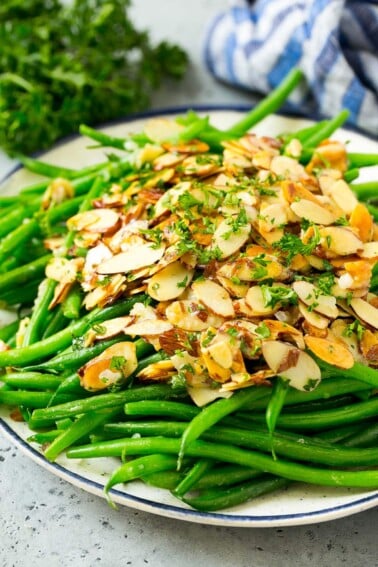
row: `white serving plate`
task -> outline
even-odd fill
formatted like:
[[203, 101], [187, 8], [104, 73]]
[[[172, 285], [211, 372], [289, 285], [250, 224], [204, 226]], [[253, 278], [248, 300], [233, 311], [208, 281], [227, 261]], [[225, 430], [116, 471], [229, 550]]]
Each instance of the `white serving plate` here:
[[[133, 482], [111, 491], [113, 502], [166, 517], [212, 525], [255, 527], [273, 527], [309, 524], [332, 520], [361, 512], [378, 505], [378, 490], [372, 491], [357, 489], [332, 488], [294, 483], [288, 488], [225, 511], [208, 513], [195, 511], [176, 499], [167, 491], [148, 486], [140, 482]], [[54, 464], [46, 460], [37, 445], [30, 445], [27, 440], [31, 433], [25, 424], [13, 421], [6, 408], [0, 408], [0, 428], [5, 436], [45, 470], [90, 493], [104, 497], [103, 489], [109, 474], [120, 463], [115, 459], [69, 460], [62, 455]], [[104, 159], [104, 149], [87, 150], [88, 140], [76, 137], [64, 141], [42, 156], [45, 161], [68, 167], [83, 167]], [[299, 129], [311, 123], [306, 119], [276, 115], [269, 117], [254, 128], [255, 132], [273, 136], [280, 133]], [[106, 126], [103, 130], [115, 136], [124, 136], [129, 132], [139, 132], [148, 116], [182, 114], [186, 109], [170, 109], [162, 111], [150, 113], [134, 119]], [[196, 107], [197, 112], [209, 115], [213, 124], [225, 129], [243, 116], [245, 108]], [[356, 132], [342, 129], [333, 137], [348, 143], [348, 150], [356, 152], [378, 152], [378, 142]], [[2, 183], [1, 194], [14, 194], [21, 188], [36, 182], [40, 178], [22, 169], [18, 169]], [[364, 169], [358, 182], [378, 179], [378, 167]], [[7, 314], [0, 312], [0, 325], [4, 324]]]

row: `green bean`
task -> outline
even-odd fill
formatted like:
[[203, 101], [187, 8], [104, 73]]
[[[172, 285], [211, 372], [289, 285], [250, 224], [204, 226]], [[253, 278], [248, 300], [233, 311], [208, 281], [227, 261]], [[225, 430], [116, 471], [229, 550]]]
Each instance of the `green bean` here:
[[347, 447], [370, 447], [377, 446], [378, 436], [378, 423], [376, 422], [367, 425], [361, 429], [351, 435], [345, 440], [343, 441], [343, 445]]
[[118, 338], [114, 338], [99, 342], [90, 347], [80, 348], [78, 349], [70, 347], [44, 363], [30, 366], [25, 366], [24, 369], [28, 371], [39, 371], [44, 370], [52, 372], [76, 371], [90, 360], [103, 352], [107, 348], [115, 344], [121, 340]]
[[215, 461], [204, 458], [205, 459], [199, 459], [188, 472], [176, 487], [173, 491], [174, 495], [178, 497], [183, 497], [186, 493], [190, 491], [195, 484], [199, 481], [201, 477], [213, 467]]
[[358, 168], [378, 165], [378, 153], [373, 154], [365, 153], [354, 153], [348, 152], [348, 160], [350, 168]]
[[226, 131], [236, 136], [241, 136], [256, 124], [269, 115], [277, 111], [282, 105], [290, 94], [299, 84], [303, 77], [302, 72], [297, 69], [293, 69], [277, 87], [251, 110], [245, 117], [231, 127], [231, 128]]
[[70, 322], [64, 315], [63, 310], [62, 304], [55, 307], [50, 321], [46, 321], [46, 325], [41, 339], [45, 339], [57, 333], [66, 327]]
[[79, 400], [70, 402], [67, 404], [56, 405], [53, 407], [39, 410], [33, 413], [33, 418], [43, 420], [47, 419], [54, 420], [66, 417], [74, 416], [93, 411], [109, 408], [122, 408], [126, 402], [142, 400], [174, 398], [183, 396], [186, 392], [185, 387], [173, 387], [168, 384], [158, 384], [130, 389], [115, 393], [100, 394]]
[[[270, 453], [279, 455], [297, 460], [335, 466], [361, 465], [368, 466], [378, 463], [378, 449], [364, 451], [348, 449], [306, 436], [283, 433], [276, 433], [272, 435], [267, 429], [257, 428], [248, 430], [239, 428], [217, 425], [203, 433], [203, 439], [210, 441], [231, 444]], [[143, 437], [151, 436], [180, 437], [185, 429], [185, 424], [178, 422], [154, 422], [126, 424], [124, 428], [119, 427], [117, 431], [129, 434], [127, 435], [139, 434]], [[105, 433], [117, 429], [104, 426]], [[111, 441], [108, 447], [112, 448]]]
[[62, 380], [61, 378], [51, 374], [45, 374], [34, 372], [13, 372], [4, 374], [1, 378], [4, 382], [15, 388], [38, 390], [49, 390], [58, 388]]
[[[332, 397], [328, 399], [324, 399], [293, 405], [290, 406], [290, 412], [293, 413], [295, 412], [299, 414], [315, 411], [336, 408], [348, 404], [356, 402], [356, 396], [362, 392], [356, 392], [355, 395], [345, 394], [346, 395]], [[367, 393], [369, 398], [372, 390], [363, 390], [362, 393]], [[300, 416], [297, 418], [300, 419]]]
[[97, 171], [107, 165], [108, 162], [92, 165], [79, 170], [68, 168], [61, 166], [56, 166], [28, 156], [22, 155], [18, 155], [17, 158], [28, 171], [51, 178], [64, 178], [69, 180], [84, 176]]
[[107, 420], [112, 418], [118, 411], [93, 412], [89, 412], [81, 416], [58, 436], [49, 446], [44, 453], [45, 457], [50, 461], [55, 461], [59, 454], [61, 453], [75, 442], [81, 439]]
[[[203, 475], [196, 483], [195, 489], [201, 489], [217, 487], [225, 487], [261, 476], [261, 472], [243, 466], [235, 465], [226, 465], [218, 466]], [[173, 491], [174, 489], [184, 476], [184, 473], [175, 471], [167, 471], [164, 473], [155, 473], [141, 477], [143, 481], [154, 486], [168, 489]]]
[[197, 510], [209, 512], [233, 507], [258, 497], [289, 486], [289, 481], [283, 478], [275, 477], [271, 475], [264, 475], [264, 476], [244, 482], [238, 485], [220, 489], [215, 488], [205, 491], [198, 496], [182, 497], [181, 499], [186, 503]]
[[127, 482], [139, 478], [144, 474], [149, 474], [174, 468], [176, 460], [168, 455], [152, 454], [147, 456], [141, 457], [125, 463], [120, 467], [114, 471], [105, 486], [105, 493], [107, 494], [111, 488], [117, 484]]
[[351, 184], [350, 187], [356, 194], [359, 199], [364, 201], [373, 198], [377, 198], [378, 192], [378, 181], [370, 181], [372, 182], [367, 182], [356, 184]]
[[0, 340], [7, 342], [14, 336], [18, 329], [20, 321], [18, 319], [0, 328]]
[[0, 260], [7, 256], [10, 252], [18, 247], [22, 243], [29, 240], [39, 232], [40, 227], [38, 223], [35, 219], [31, 219], [21, 224], [11, 232], [4, 237], [0, 244]]
[[[362, 391], [367, 391], [372, 389], [362, 381], [353, 379], [348, 377], [344, 378], [340, 371], [340, 376], [329, 377], [325, 376], [321, 383], [313, 390], [308, 392], [298, 390], [290, 388], [285, 398], [285, 407], [303, 403], [307, 403], [318, 400], [329, 399], [336, 396]], [[266, 396], [253, 402], [251, 407], [255, 410], [261, 410], [266, 408], [270, 397], [270, 392], [267, 388]], [[333, 371], [337, 373], [337, 369], [333, 367]], [[244, 409], [249, 409], [247, 404]]]
[[200, 136], [203, 131], [209, 126], [209, 121], [208, 116], [204, 118], [199, 118], [186, 127], [178, 136], [179, 141], [184, 142], [188, 142]]
[[279, 377], [277, 377], [274, 384], [272, 392], [266, 411], [266, 422], [269, 432], [273, 435], [277, 422], [278, 418], [284, 405], [285, 400], [289, 387], [289, 382]]
[[0, 239], [6, 235], [19, 225], [24, 219], [26, 215], [26, 210], [24, 206], [20, 205], [13, 208], [2, 217], [2, 221], [0, 225]]
[[[243, 449], [229, 445], [196, 440], [191, 442], [186, 448], [187, 457], [206, 458], [246, 466], [276, 475], [291, 480], [313, 484], [329, 486], [343, 486], [367, 488], [378, 488], [378, 469], [346, 471], [337, 469], [313, 467], [282, 459], [274, 460], [271, 456], [254, 451]], [[67, 451], [67, 458], [91, 458], [103, 456], [144, 455], [160, 453], [178, 455], [181, 447], [181, 440], [158, 437], [153, 438], [131, 439], [119, 440], [72, 448]]]
[[22, 346], [25, 347], [38, 341], [42, 335], [42, 327], [45, 323], [46, 318], [49, 306], [53, 297], [55, 288], [57, 283], [54, 279], [45, 278], [40, 285], [38, 290], [38, 294], [34, 304], [32, 314], [23, 336]]
[[[375, 222], [378, 222], [378, 207], [375, 206], [370, 204], [371, 203], [365, 203], [366, 206], [369, 212], [372, 216]], [[371, 284], [371, 288], [373, 288], [373, 281]]]
[[80, 316], [80, 311], [82, 304], [83, 295], [79, 285], [74, 285], [66, 297], [63, 301], [62, 306], [62, 314], [68, 319], [78, 319]]
[[324, 120], [318, 122], [313, 125], [300, 129], [293, 133], [286, 134], [282, 134], [278, 137], [284, 141], [284, 146], [285, 148], [292, 139], [296, 139], [300, 141], [302, 145], [306, 143], [307, 139], [308, 139], [321, 128], [325, 126], [328, 121]]
[[[355, 362], [352, 368], [347, 369], [343, 369], [342, 373], [344, 377], [361, 381], [366, 383], [375, 388], [378, 388], [378, 371], [375, 369], [357, 362]], [[331, 377], [335, 375], [335, 367], [325, 362], [314, 356], [320, 368], [322, 373], [322, 377]]]
[[[344, 109], [337, 116], [330, 120], [328, 120], [324, 126], [320, 128], [309, 137], [306, 141], [306, 148], [312, 147], [316, 147], [319, 143], [328, 138], [347, 120], [350, 114], [349, 111]], [[305, 162], [308, 157], [305, 150], [303, 154]]]
[[45, 268], [51, 257], [51, 254], [47, 254], [29, 263], [15, 269], [5, 274], [0, 274], [0, 287], [1, 293], [10, 290], [16, 286], [27, 283], [34, 278], [44, 274]]
[[347, 170], [344, 174], [344, 179], [347, 183], [351, 183], [358, 178], [360, 174], [360, 170], [357, 168]]
[[[348, 406], [323, 411], [304, 413], [300, 414], [300, 419], [297, 413], [292, 414], [283, 412], [278, 419], [278, 424], [282, 427], [293, 430], [317, 430], [350, 423], [354, 423], [363, 419], [367, 419], [376, 416], [378, 412], [378, 398], [374, 398], [366, 401], [352, 404]], [[257, 421], [262, 422], [264, 417], [256, 415], [250, 415], [251, 422]]]
[[179, 456], [178, 467], [180, 464], [181, 460], [185, 453], [187, 447], [200, 436], [210, 427], [219, 421], [223, 418], [248, 404], [266, 395], [264, 389], [251, 387], [235, 392], [231, 398], [218, 400], [203, 409], [198, 415], [194, 417], [185, 430], [182, 436]]
[[124, 408], [126, 415], [135, 416], [164, 416], [174, 418], [185, 421], [188, 421], [200, 413], [200, 409], [192, 405], [178, 402], [161, 400], [144, 400], [140, 401], [126, 403]]
[[37, 443], [42, 445], [46, 443], [50, 443], [60, 435], [61, 433], [57, 428], [56, 430], [52, 430], [43, 432], [36, 433], [31, 436], [27, 438], [27, 442], [30, 443]]
[[126, 140], [122, 138], [111, 136], [99, 130], [94, 129], [82, 123], [79, 127], [79, 131], [81, 135], [86, 136], [98, 142], [103, 146], [114, 147], [121, 150], [125, 150], [125, 144]]
[[350, 436], [364, 428], [364, 425], [354, 423], [350, 424], [333, 428], [329, 430], [319, 431], [316, 432], [316, 439], [323, 440], [330, 443], [338, 443], [350, 437]]
[[[0, 403], [13, 406], [25, 405], [30, 408], [45, 408], [51, 397], [51, 392], [27, 391], [22, 390], [12, 391], [5, 391], [1, 388], [0, 393]], [[73, 401], [75, 397], [69, 394], [62, 394], [56, 397], [56, 403], [60, 404]]]
[[[55, 334], [29, 346], [0, 352], [0, 367], [26, 365], [33, 362], [39, 361], [68, 347], [72, 342], [74, 337], [81, 336], [93, 325], [114, 317], [118, 317], [127, 314], [135, 303], [143, 301], [144, 296], [138, 295], [118, 302], [113, 305], [106, 308], [98, 308], [94, 309], [80, 320], [70, 324], [69, 326]], [[0, 289], [1, 287], [1, 280], [2, 276], [0, 276]]]

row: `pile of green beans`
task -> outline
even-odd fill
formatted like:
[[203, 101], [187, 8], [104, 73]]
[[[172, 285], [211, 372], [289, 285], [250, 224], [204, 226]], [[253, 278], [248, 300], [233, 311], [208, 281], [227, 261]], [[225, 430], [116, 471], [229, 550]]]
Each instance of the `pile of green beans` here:
[[[317, 360], [323, 375], [322, 383], [309, 393], [295, 390], [278, 378], [272, 388], [262, 385], [238, 390], [229, 398], [219, 399], [202, 408], [195, 406], [188, 395], [186, 385], [176, 376], [166, 383], [139, 383], [137, 373], [150, 364], [163, 360], [167, 356], [140, 338], [135, 341], [138, 361], [137, 371], [115, 391], [88, 392], [81, 385], [77, 370], [120, 339], [114, 338], [100, 341], [91, 346], [83, 346], [82, 338], [88, 330], [104, 321], [128, 314], [136, 301], [148, 303], [150, 299], [142, 294], [120, 298], [111, 305], [86, 312], [82, 304], [83, 296], [79, 286], [74, 286], [60, 306], [49, 308], [57, 282], [45, 278], [45, 269], [52, 256], [42, 244], [47, 235], [63, 236], [65, 257], [69, 257], [74, 235], [66, 229], [66, 220], [79, 211], [89, 210], [94, 200], [134, 168], [127, 153], [125, 157], [77, 170], [59, 167], [25, 156], [20, 158], [26, 169], [45, 176], [46, 180], [25, 188], [16, 196], [0, 196], [0, 303], [7, 307], [17, 306], [19, 313], [29, 312], [29, 323], [24, 331], [18, 319], [0, 328], [0, 340], [4, 346], [0, 351], [0, 404], [15, 408], [32, 432], [28, 442], [42, 445], [46, 459], [54, 462], [64, 451], [69, 459], [118, 457], [123, 461], [108, 480], [105, 489], [110, 498], [114, 486], [137, 479], [153, 486], [164, 488], [191, 507], [203, 511], [214, 511], [238, 505], [264, 494], [285, 489], [293, 482], [378, 490], [378, 371], [356, 363], [350, 370], [343, 371]], [[230, 129], [221, 131], [192, 111], [178, 120], [184, 127], [179, 137], [186, 143], [194, 138], [206, 141], [213, 151], [219, 151], [223, 140], [240, 137], [255, 124], [279, 108], [303, 77], [296, 71], [289, 75], [282, 85]], [[318, 143], [330, 136], [349, 116], [344, 110], [336, 117], [281, 136], [283, 154], [293, 137], [299, 139], [303, 148], [300, 162], [307, 163]], [[62, 176], [72, 184], [74, 196], [46, 210], [42, 207], [43, 195], [51, 180]], [[83, 125], [80, 132], [102, 146], [123, 150], [128, 139], [141, 146], [150, 140], [142, 133], [127, 139], [111, 136]], [[346, 181], [357, 180], [361, 168], [378, 164], [378, 154], [350, 153]], [[360, 200], [366, 202], [372, 215], [378, 221], [378, 210], [374, 205], [378, 187], [377, 182], [357, 183], [351, 185]], [[378, 289], [378, 273], [374, 270], [371, 290]]]

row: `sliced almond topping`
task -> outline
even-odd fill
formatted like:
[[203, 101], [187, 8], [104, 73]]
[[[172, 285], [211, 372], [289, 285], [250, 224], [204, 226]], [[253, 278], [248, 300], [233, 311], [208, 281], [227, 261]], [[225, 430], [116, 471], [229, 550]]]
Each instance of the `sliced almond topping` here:
[[154, 118], [149, 120], [144, 127], [144, 131], [147, 137], [154, 142], [160, 143], [169, 141], [174, 140], [179, 136], [182, 131], [184, 127], [173, 120], [166, 118]]
[[210, 280], [197, 280], [192, 284], [192, 288], [198, 300], [202, 303], [214, 314], [226, 318], [230, 318], [235, 316], [235, 311], [230, 297], [227, 291], [220, 285]]
[[123, 333], [125, 329], [128, 325], [132, 323], [134, 317], [128, 316], [118, 317], [104, 322], [91, 328], [87, 333], [85, 337], [85, 341], [86, 347], [93, 343], [93, 341], [97, 341], [111, 338]]
[[165, 301], [175, 299], [180, 296], [191, 281], [193, 276], [193, 271], [184, 266], [180, 261], [176, 261], [167, 266], [150, 278], [147, 289], [149, 295], [154, 299], [158, 301]]
[[308, 309], [304, 303], [300, 301], [298, 305], [300, 312], [306, 321], [312, 326], [318, 329], [326, 329], [329, 324], [329, 319], [312, 310], [312, 311]]
[[310, 283], [302, 280], [293, 283], [292, 286], [301, 301], [311, 310], [315, 311], [332, 319], [338, 317], [338, 310], [336, 304], [336, 298], [329, 295], [323, 295], [320, 290]]
[[357, 199], [355, 195], [346, 182], [342, 179], [338, 180], [331, 186], [329, 194], [336, 203], [343, 211], [346, 215], [350, 215], [353, 211], [358, 203]]
[[252, 286], [248, 291], [245, 300], [248, 306], [252, 311], [255, 316], [260, 316], [271, 315], [281, 307], [278, 304], [274, 307], [266, 306], [265, 298], [262, 290], [260, 286]]
[[363, 242], [369, 242], [372, 238], [374, 224], [373, 223], [373, 219], [366, 206], [361, 203], [357, 203], [354, 209], [351, 214], [349, 221], [350, 226], [356, 229], [358, 234], [360, 238]]
[[155, 381], [164, 382], [168, 381], [175, 372], [175, 368], [170, 360], [163, 360], [149, 365], [144, 368], [137, 374], [137, 378], [142, 381]]
[[164, 253], [164, 247], [156, 248], [150, 244], [146, 243], [133, 246], [127, 251], [115, 255], [108, 260], [106, 260], [99, 265], [96, 270], [98, 274], [108, 274], [127, 273], [134, 270], [151, 265], [160, 260]]
[[67, 224], [69, 230], [78, 231], [86, 230], [91, 233], [106, 233], [115, 232], [119, 226], [120, 218], [119, 213], [109, 208], [99, 208], [79, 213], [68, 219]]
[[239, 250], [248, 240], [250, 233], [250, 224], [241, 225], [234, 229], [230, 220], [223, 220], [217, 228], [213, 236], [213, 248], [217, 248], [220, 250], [222, 258], [227, 258]]
[[287, 156], [280, 155], [273, 157], [270, 166], [270, 170], [278, 176], [282, 176], [295, 181], [307, 177], [306, 172], [304, 168], [297, 160]]
[[288, 380], [292, 387], [300, 390], [309, 391], [315, 388], [321, 378], [321, 373], [319, 368], [315, 361], [306, 353], [296, 348], [289, 344], [278, 341], [263, 341], [262, 348], [263, 355], [270, 369], [278, 375]]
[[306, 346], [317, 356], [322, 360], [332, 365], [345, 369], [351, 368], [354, 364], [354, 359], [348, 348], [343, 344], [337, 340], [331, 340], [327, 338], [321, 338], [308, 335], [305, 338]]
[[105, 349], [103, 353], [93, 359], [79, 369], [80, 383], [83, 388], [90, 391], [97, 391], [105, 389], [112, 385], [121, 383], [136, 370], [138, 362], [137, 360], [135, 343], [129, 342], [120, 342]]
[[353, 298], [350, 303], [351, 308], [353, 309], [357, 317], [370, 326], [378, 330], [378, 309], [363, 299], [359, 298]]
[[280, 203], [275, 203], [265, 207], [261, 207], [260, 211], [259, 222], [259, 231], [269, 232], [284, 225], [288, 223], [287, 211], [286, 207]]
[[332, 213], [322, 206], [311, 201], [304, 199], [300, 199], [300, 200], [293, 202], [290, 207], [298, 217], [302, 218], [314, 223], [326, 226], [331, 224], [335, 222], [336, 218]]
[[62, 283], [70, 283], [75, 282], [78, 271], [81, 267], [83, 263], [83, 260], [79, 258], [72, 259], [70, 260], [65, 258], [53, 257], [49, 262], [46, 267], [46, 276], [49, 278]]
[[167, 306], [165, 313], [169, 322], [183, 330], [190, 331], [202, 331], [206, 329], [210, 326], [219, 327], [223, 322], [224, 319], [210, 313], [199, 304], [190, 300], [182, 300], [178, 301], [175, 301]]
[[372, 259], [374, 258], [378, 258], [378, 241], [373, 241], [375, 242], [364, 242], [362, 250], [359, 254], [362, 258]]
[[378, 337], [377, 333], [372, 333], [370, 330], [366, 329], [363, 334], [360, 342], [360, 346], [363, 354], [368, 363], [377, 366], [378, 364]]
[[159, 319], [151, 320], [153, 319], [141, 319], [127, 326], [124, 330], [125, 334], [133, 337], [136, 336], [147, 336], [160, 335], [172, 329], [172, 324], [167, 321]]
[[320, 228], [320, 233], [321, 239], [320, 243], [327, 254], [328, 251], [334, 254], [343, 256], [350, 255], [360, 252], [363, 248], [363, 243], [353, 231], [347, 227], [339, 227], [334, 226], [330, 227]]

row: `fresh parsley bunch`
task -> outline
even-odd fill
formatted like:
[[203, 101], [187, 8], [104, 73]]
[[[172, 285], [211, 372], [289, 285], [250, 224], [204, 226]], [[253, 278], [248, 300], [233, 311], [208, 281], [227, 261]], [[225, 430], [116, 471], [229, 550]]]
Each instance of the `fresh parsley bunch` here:
[[187, 56], [180, 47], [164, 42], [152, 46], [147, 32], [136, 30], [128, 15], [129, 0], [75, 0], [71, 6], [64, 6], [57, 0], [2, 0], [0, 8], [0, 145], [8, 154], [28, 153], [49, 147], [55, 140], [77, 130], [81, 123], [92, 124], [103, 122], [141, 110], [148, 106], [150, 93], [167, 77], [180, 78], [186, 70]]

